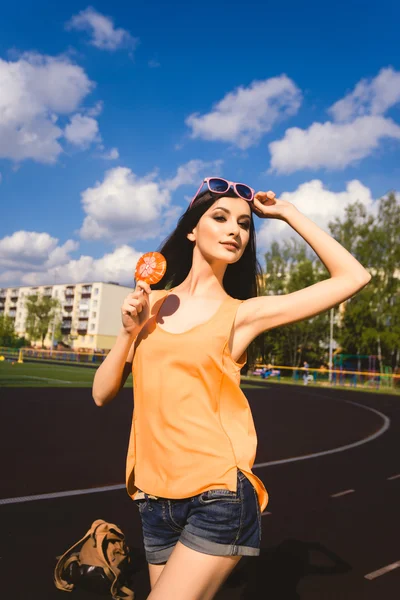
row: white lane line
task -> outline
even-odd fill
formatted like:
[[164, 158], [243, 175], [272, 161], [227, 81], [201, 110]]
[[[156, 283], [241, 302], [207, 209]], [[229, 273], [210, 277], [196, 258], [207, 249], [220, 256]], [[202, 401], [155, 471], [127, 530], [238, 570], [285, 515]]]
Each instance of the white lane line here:
[[[253, 469], [299, 461], [318, 457], [344, 451], [367, 443], [377, 438], [390, 428], [390, 419], [385, 415], [376, 410], [351, 401], [341, 400], [343, 402], [349, 403], [378, 414], [383, 420], [383, 427], [375, 433], [359, 441], [343, 446], [321, 452], [268, 462], [254, 464]], [[121, 489], [125, 487], [124, 483], [117, 486], [107, 486], [100, 488], [92, 488], [81, 490], [75, 490], [63, 492], [59, 492], [54, 494], [42, 494], [34, 496], [28, 496], [20, 498], [16, 498], [0, 499], [0, 505], [4, 504], [8, 504], [53, 498], [63, 497], [88, 493], [94, 493], [97, 491], [109, 491], [112, 489]], [[333, 399], [329, 396], [307, 392], [311, 395], [320, 397], [324, 397], [331, 400]]]
[[398, 474], [387, 478], [387, 480], [394, 480], [398, 478], [400, 478], [400, 474]]
[[332, 498], [340, 497], [351, 493], [353, 493], [356, 491], [353, 489], [349, 489], [341, 492], [336, 493], [331, 495]]
[[13, 504], [41, 500], [45, 500], [79, 495], [103, 492], [108, 492], [110, 491], [123, 489], [126, 487], [125, 484], [120, 484], [116, 485], [105, 486], [93, 488], [73, 490], [67, 491], [50, 493], [26, 496], [22, 497], [16, 497], [12, 498], [0, 499], [0, 505]]
[[74, 382], [70, 381], [66, 381], [66, 380], [55, 379], [51, 378], [34, 376], [26, 375], [19, 375], [19, 377], [23, 378], [40, 380], [49, 381], [59, 382], [62, 383], [66, 383], [70, 384]]
[[[376, 432], [356, 442], [328, 450], [310, 454], [292, 457], [285, 459], [270, 461], [253, 465], [253, 469], [282, 464], [300, 461], [323, 456], [348, 450], [370, 442], [379, 437], [389, 429], [391, 421], [390, 421], [389, 417], [378, 411], [355, 402], [344, 400], [340, 400], [343, 402], [349, 403], [379, 415], [383, 421], [382, 427]], [[326, 395], [318, 394], [309, 394], [312, 395], [319, 396], [335, 400], [337, 400]]]
[[391, 571], [395, 570], [395, 569], [400, 567], [400, 561], [396, 561], [396, 562], [381, 568], [364, 576], [367, 580], [372, 580]]

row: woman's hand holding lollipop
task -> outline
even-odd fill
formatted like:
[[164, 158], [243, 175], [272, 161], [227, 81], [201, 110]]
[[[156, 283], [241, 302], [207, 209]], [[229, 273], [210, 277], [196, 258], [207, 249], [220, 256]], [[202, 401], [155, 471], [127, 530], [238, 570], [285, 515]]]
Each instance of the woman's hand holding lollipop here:
[[162, 278], [166, 271], [166, 260], [159, 252], [150, 252], [141, 256], [136, 266], [135, 273], [136, 287], [135, 291], [126, 297], [121, 308], [123, 326], [128, 333], [132, 333], [145, 324], [149, 317], [149, 296], [151, 292], [150, 284], [158, 283]]
[[129, 294], [124, 300], [121, 309], [123, 326], [127, 333], [133, 333], [145, 323], [149, 317], [149, 295], [151, 291], [150, 285], [144, 281], [138, 281], [134, 292]]

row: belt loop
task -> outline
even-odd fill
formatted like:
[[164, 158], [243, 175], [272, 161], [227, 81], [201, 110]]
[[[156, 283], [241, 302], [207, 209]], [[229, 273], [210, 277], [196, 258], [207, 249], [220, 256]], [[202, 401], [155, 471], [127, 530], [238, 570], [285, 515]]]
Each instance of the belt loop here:
[[145, 495], [146, 505], [149, 511], [153, 511], [153, 507], [151, 505], [150, 498], [148, 494], [146, 492]]

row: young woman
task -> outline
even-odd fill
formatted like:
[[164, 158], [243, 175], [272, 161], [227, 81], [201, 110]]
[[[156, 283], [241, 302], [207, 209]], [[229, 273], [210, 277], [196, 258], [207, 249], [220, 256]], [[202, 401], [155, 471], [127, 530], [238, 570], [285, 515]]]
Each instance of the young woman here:
[[[240, 389], [240, 370], [246, 361], [246, 349], [254, 338], [269, 329], [311, 317], [349, 298], [368, 283], [370, 276], [360, 263], [337, 242], [288, 202], [276, 198], [273, 192], [255, 192], [251, 187], [217, 178], [206, 178], [174, 231], [159, 249], [167, 260], [167, 272], [153, 291], [148, 284], [139, 281], [134, 292], [126, 297], [122, 307], [122, 328], [114, 346], [96, 373], [92, 394], [97, 405], [102, 406], [114, 398], [132, 369], [134, 378], [134, 413], [127, 462], [127, 489], [139, 508], [152, 589], [149, 600], [211, 600], [224, 581], [243, 555], [254, 556], [259, 554], [261, 535], [261, 514], [268, 503], [268, 494], [262, 482], [251, 471], [255, 459], [257, 440], [249, 404]], [[284, 220], [313, 248], [329, 271], [331, 278], [297, 292], [282, 296], [257, 296], [257, 264], [253, 215]]]

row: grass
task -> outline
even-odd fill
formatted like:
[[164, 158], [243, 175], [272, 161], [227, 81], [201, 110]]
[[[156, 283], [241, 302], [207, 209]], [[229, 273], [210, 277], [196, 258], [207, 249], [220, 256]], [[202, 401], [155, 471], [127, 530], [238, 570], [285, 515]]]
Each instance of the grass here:
[[[309, 382], [308, 386], [309, 388], [346, 390], [348, 391], [361, 392], [368, 392], [378, 394], [400, 395], [400, 387], [389, 387], [381, 386], [379, 389], [372, 385], [358, 385], [354, 387], [350, 385], [332, 385], [327, 381], [322, 381], [318, 382]], [[261, 382], [270, 383], [278, 385], [281, 383], [291, 385], [304, 386], [303, 381], [300, 379], [295, 380], [291, 377], [281, 377], [280, 381], [275, 377], [267, 378], [265, 381], [261, 380], [259, 376], [243, 376], [241, 387], [244, 388], [248, 386], [251, 387], [256, 387], [251, 382]], [[258, 388], [260, 384], [258, 383]]]
[[[2, 361], [0, 365], [0, 388], [5, 387], [76, 387], [91, 388], [96, 369], [94, 368], [69, 365], [47, 364], [42, 362], [30, 363], [26, 362], [21, 364]], [[258, 377], [254, 376], [242, 377], [241, 389], [251, 389], [264, 384], [276, 384], [283, 383], [303, 386], [303, 382], [299, 380], [295, 381], [289, 377], [282, 377], [279, 383], [276, 378], [270, 378], [263, 381]], [[400, 395], [400, 388], [385, 388], [377, 389], [373, 387], [363, 386], [353, 387], [336, 385], [333, 389], [345, 389], [351, 391], [362, 391], [387, 394]], [[315, 384], [310, 382], [309, 387], [315, 387], [319, 388], [330, 387], [327, 381]], [[132, 377], [130, 376], [124, 386], [132, 388]]]
[[0, 387], [84, 387], [91, 388], [95, 372], [94, 368], [87, 368], [69, 365], [50, 365], [42, 363], [25, 363], [21, 364], [4, 361], [0, 363]]

